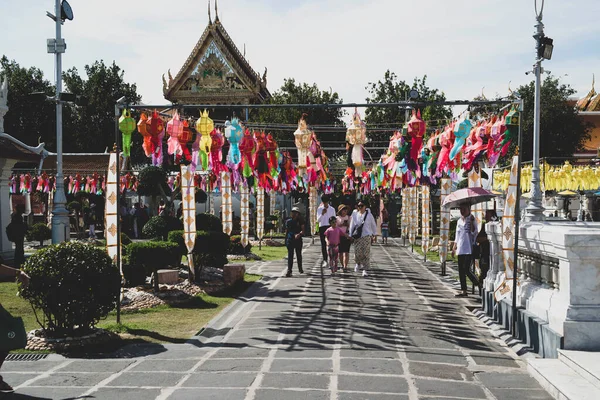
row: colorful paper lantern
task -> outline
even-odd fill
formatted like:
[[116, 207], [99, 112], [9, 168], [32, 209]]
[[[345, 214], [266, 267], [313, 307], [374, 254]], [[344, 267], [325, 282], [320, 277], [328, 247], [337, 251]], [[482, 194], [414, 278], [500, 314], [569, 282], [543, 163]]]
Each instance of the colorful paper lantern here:
[[130, 113], [127, 109], [123, 109], [122, 115], [119, 119], [119, 129], [122, 134], [122, 139], [123, 153], [125, 157], [130, 157], [131, 139], [131, 135], [136, 128], [136, 124], [135, 120], [131, 117]]

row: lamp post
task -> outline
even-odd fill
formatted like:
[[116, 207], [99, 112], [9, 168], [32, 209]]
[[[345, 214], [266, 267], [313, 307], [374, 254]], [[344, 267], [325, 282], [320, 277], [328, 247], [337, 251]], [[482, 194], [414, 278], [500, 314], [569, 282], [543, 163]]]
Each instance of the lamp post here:
[[534, 126], [533, 133], [533, 157], [531, 188], [531, 198], [525, 211], [525, 221], [544, 221], [540, 174], [540, 127], [541, 105], [541, 74], [544, 72], [541, 64], [544, 59], [550, 60], [552, 55], [553, 45], [553, 40], [545, 36], [544, 31], [544, 26], [542, 22], [544, 4], [544, 0], [541, 1], [541, 8], [538, 12], [537, 0], [534, 0], [537, 24], [535, 25], [536, 31], [533, 36], [536, 40], [536, 61], [534, 65], [533, 72], [535, 76]]
[[56, 125], [57, 137], [56, 141], [57, 145], [56, 188], [53, 200], [52, 221], [52, 243], [54, 244], [66, 241], [70, 238], [69, 212], [66, 208], [66, 196], [64, 190], [62, 138], [62, 102], [61, 98], [62, 82], [62, 55], [66, 50], [66, 42], [61, 36], [61, 27], [65, 19], [73, 20], [71, 8], [66, 0], [55, 0], [55, 14], [47, 13], [48, 16], [55, 21], [56, 31], [56, 38], [47, 40], [48, 53], [55, 54], [56, 70]]

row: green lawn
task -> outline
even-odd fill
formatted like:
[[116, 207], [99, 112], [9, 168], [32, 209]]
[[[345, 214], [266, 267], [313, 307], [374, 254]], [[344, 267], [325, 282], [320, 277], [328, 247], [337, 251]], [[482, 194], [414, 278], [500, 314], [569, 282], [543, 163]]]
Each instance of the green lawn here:
[[261, 249], [257, 246], [253, 246], [251, 252], [261, 257], [263, 261], [282, 260], [287, 254], [287, 248], [284, 246], [277, 247], [265, 246], [263, 245]]
[[[116, 312], [110, 313], [106, 320], [100, 322], [99, 327], [120, 333], [123, 338], [128, 342], [182, 343], [197, 333], [219, 312], [247, 289], [254, 282], [258, 281], [262, 277], [258, 275], [246, 274], [244, 283], [228, 289], [221, 293], [210, 295], [202, 294], [194, 297], [188, 303], [175, 306], [164, 305], [155, 308], [132, 312], [126, 312], [121, 315], [121, 324], [116, 324]], [[29, 303], [16, 295], [16, 283], [0, 283], [0, 303], [12, 314], [23, 318], [27, 331], [39, 328]]]
[[[440, 262], [439, 252], [428, 251], [427, 254], [427, 260], [433, 262]], [[424, 254], [420, 246], [414, 246], [414, 251], [422, 256]], [[449, 252], [447, 255], [447, 261], [456, 261], [456, 258], [453, 258]]]

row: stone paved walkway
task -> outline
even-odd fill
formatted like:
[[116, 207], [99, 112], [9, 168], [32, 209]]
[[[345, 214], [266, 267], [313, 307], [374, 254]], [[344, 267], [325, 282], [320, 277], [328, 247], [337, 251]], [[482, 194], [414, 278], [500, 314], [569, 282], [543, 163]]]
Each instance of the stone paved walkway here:
[[412, 399], [550, 399], [549, 395], [528, 375], [524, 363], [468, 311], [469, 302], [453, 298], [454, 292], [433, 273], [419, 263], [409, 251], [396, 244], [373, 246], [371, 276], [363, 278], [354, 273], [332, 277], [320, 267], [319, 247], [306, 241], [304, 268], [310, 273], [283, 279], [284, 261], [256, 264], [249, 269], [264, 274], [264, 279], [222, 313], [198, 336], [183, 345], [146, 345], [132, 346], [101, 360], [69, 359], [54, 355], [45, 360], [33, 362], [7, 362], [3, 369], [6, 380], [18, 386], [17, 393], [4, 397], [18, 399], [225, 399], [302, 399], [357, 400]]

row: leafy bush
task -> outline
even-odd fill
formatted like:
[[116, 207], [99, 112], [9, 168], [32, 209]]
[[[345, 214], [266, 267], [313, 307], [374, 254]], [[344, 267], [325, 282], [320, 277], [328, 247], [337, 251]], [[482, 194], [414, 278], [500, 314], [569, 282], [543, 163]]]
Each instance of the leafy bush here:
[[28, 241], [39, 241], [41, 246], [43, 246], [43, 241], [51, 239], [51, 229], [44, 223], [37, 223], [32, 226], [28, 231], [26, 235]]
[[[127, 248], [127, 255], [129, 259], [129, 265], [133, 268], [144, 267], [147, 275], [154, 273], [156, 277], [156, 270], [166, 268], [169, 266], [178, 266], [181, 261], [181, 255], [177, 244], [165, 241], [151, 241], [147, 242], [138, 242], [130, 244]], [[154, 287], [158, 291], [158, 280], [154, 278]]]
[[92, 245], [79, 242], [65, 242], [37, 251], [27, 260], [23, 269], [31, 278], [29, 286], [22, 289], [22, 296], [29, 301], [33, 307], [43, 312], [46, 325], [41, 325], [50, 337], [60, 337], [85, 335], [117, 305], [120, 287], [120, 274], [105, 251]]
[[166, 240], [169, 232], [174, 230], [178, 230], [182, 229], [182, 222], [175, 217], [163, 216], [154, 216], [143, 226], [142, 233], [145, 238], [161, 238], [161, 240]]
[[73, 202], [68, 203], [67, 208], [70, 211], [77, 211], [81, 210], [82, 207], [80, 202], [76, 201], [71, 201]]
[[178, 249], [181, 255], [187, 255], [188, 251], [184, 241], [184, 231], [182, 230], [177, 230], [169, 232], [168, 237], [168, 241], [171, 242], [176, 243], [178, 247]]
[[197, 231], [223, 231], [222, 221], [217, 217], [209, 213], [201, 213], [196, 215], [196, 227]]
[[231, 236], [230, 239], [230, 243], [227, 254], [238, 255], [243, 255], [251, 252], [252, 246], [248, 241], [248, 243], [246, 247], [243, 246], [241, 241], [241, 237], [239, 236]]
[[197, 269], [197, 277], [200, 270], [206, 266], [221, 268], [227, 263], [227, 254], [230, 244], [230, 239], [228, 235], [220, 231], [197, 231], [195, 245], [193, 253], [194, 261], [194, 265]]
[[137, 265], [133, 265], [129, 263], [123, 262], [123, 274], [125, 281], [126, 287], [133, 287], [145, 284], [146, 280], [146, 270], [144, 266]]
[[148, 166], [141, 170], [138, 177], [138, 184], [137, 193], [141, 196], [152, 196], [167, 195], [171, 195], [171, 190], [167, 183], [167, 177], [166, 173], [162, 168], [154, 166]]

